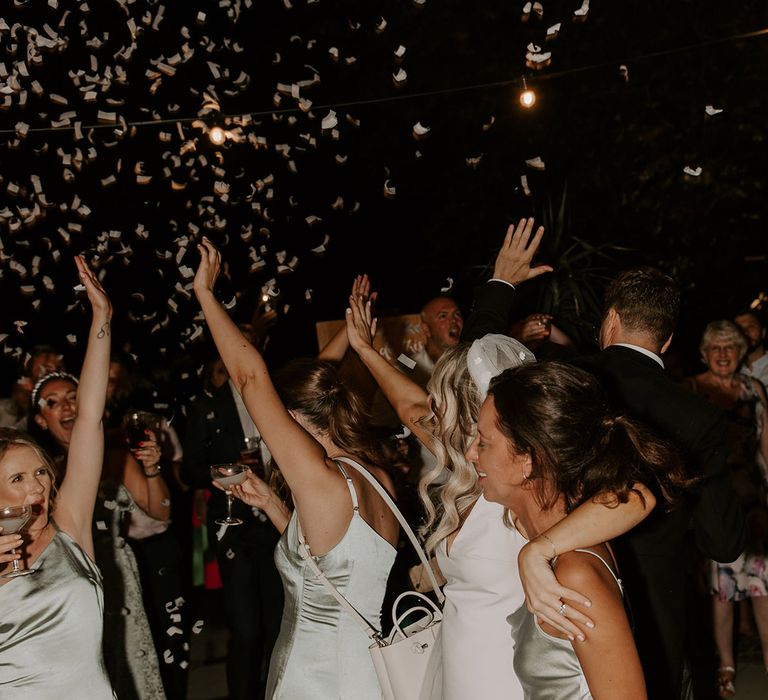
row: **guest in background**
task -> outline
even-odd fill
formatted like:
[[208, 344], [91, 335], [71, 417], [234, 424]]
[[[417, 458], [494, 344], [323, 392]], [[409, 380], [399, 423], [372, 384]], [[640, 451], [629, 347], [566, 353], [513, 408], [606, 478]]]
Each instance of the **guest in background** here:
[[768, 387], [768, 355], [764, 347], [766, 331], [762, 316], [758, 310], [749, 308], [739, 313], [734, 317], [734, 321], [747, 338], [748, 343], [747, 352], [743, 361], [742, 372], [760, 381], [764, 387]]
[[744, 525], [740, 505], [730, 484], [726, 462], [727, 447], [722, 412], [668, 379], [661, 356], [670, 345], [679, 312], [680, 293], [673, 279], [653, 268], [638, 268], [621, 273], [606, 289], [604, 315], [600, 330], [601, 352], [583, 362], [600, 380], [617, 407], [626, 410], [629, 416], [644, 422], [685, 453], [690, 477], [698, 479], [688, 492], [686, 502], [670, 513], [659, 508], [642, 524], [614, 542], [632, 605], [636, 639], [650, 698], [689, 698], [693, 691], [685, 652], [686, 630], [686, 601], [689, 591], [685, 567], [688, 551], [687, 538], [691, 527], [698, 551], [708, 558], [724, 562], [734, 560], [743, 549]]
[[714, 634], [720, 661], [718, 673], [718, 692], [721, 697], [732, 697], [735, 693], [734, 681], [736, 670], [734, 650], [734, 602], [750, 599], [762, 649], [763, 662], [768, 673], [768, 469], [768, 411], [765, 388], [758, 380], [739, 372], [739, 367], [748, 350], [748, 343], [738, 326], [728, 320], [709, 322], [704, 332], [700, 347], [706, 371], [689, 379], [686, 384], [690, 389], [725, 412], [728, 437], [727, 465], [730, 478], [746, 516], [746, 536], [745, 549], [734, 561], [727, 563], [712, 562], [712, 591], [714, 595]]
[[10, 397], [0, 400], [0, 426], [14, 427], [25, 431], [29, 429], [29, 425], [27, 421], [30, 394], [33, 387], [40, 378], [52, 372], [63, 370], [64, 366], [63, 356], [55, 347], [46, 344], [33, 347], [26, 360], [19, 376], [12, 389]]

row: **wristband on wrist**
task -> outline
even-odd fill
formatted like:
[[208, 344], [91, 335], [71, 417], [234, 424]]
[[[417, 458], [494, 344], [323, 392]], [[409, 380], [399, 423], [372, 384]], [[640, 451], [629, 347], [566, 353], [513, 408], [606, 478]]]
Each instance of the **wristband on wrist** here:
[[160, 476], [161, 471], [161, 467], [159, 464], [155, 466], [155, 471], [152, 473], [148, 473], [146, 469], [144, 471], [145, 476], [148, 478], [154, 478]]

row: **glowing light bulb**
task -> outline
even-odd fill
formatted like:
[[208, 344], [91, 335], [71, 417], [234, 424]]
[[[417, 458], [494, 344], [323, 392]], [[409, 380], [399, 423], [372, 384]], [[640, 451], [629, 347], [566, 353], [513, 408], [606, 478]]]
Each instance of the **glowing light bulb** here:
[[535, 104], [536, 100], [536, 96], [534, 91], [529, 88], [525, 88], [520, 95], [520, 102], [523, 107], [527, 108], [531, 108]]
[[209, 138], [211, 142], [215, 145], [221, 145], [225, 142], [226, 138], [226, 132], [220, 127], [216, 126], [211, 128], [209, 132]]
[[265, 295], [262, 295], [262, 302], [266, 303], [267, 302], [269, 301], [269, 297], [267, 294], [263, 294]]

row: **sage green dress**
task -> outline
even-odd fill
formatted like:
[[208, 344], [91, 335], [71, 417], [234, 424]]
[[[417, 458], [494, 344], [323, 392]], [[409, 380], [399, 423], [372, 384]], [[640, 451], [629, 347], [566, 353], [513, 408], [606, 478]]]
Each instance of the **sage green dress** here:
[[114, 696], [102, 658], [103, 602], [102, 578], [98, 569], [81, 548], [65, 533], [56, 528], [54, 537], [32, 566], [37, 573], [12, 579], [0, 587], [0, 700], [61, 700], [71, 698], [86, 698], [90, 700], [113, 700]]
[[[381, 700], [381, 691], [368, 649], [371, 642], [352, 617], [345, 611], [311, 570], [299, 552], [297, 517], [295, 510], [275, 550], [275, 559], [285, 590], [285, 603], [280, 632], [272, 654], [266, 696], [267, 700]], [[395, 548], [380, 536], [359, 514], [355, 489], [345, 469], [338, 465], [346, 478], [354, 510], [348, 529], [341, 540], [331, 551], [315, 559], [319, 567], [336, 587], [361, 614], [373, 624], [379, 622], [387, 582], [396, 554]]]
[[[514, 669], [522, 685], [525, 700], [590, 700], [592, 696], [577, 656], [570, 641], [549, 635], [541, 629], [534, 616], [524, 604], [519, 610], [508, 617], [514, 642]], [[573, 551], [588, 554], [597, 558], [606, 566], [615, 580], [620, 591], [623, 596], [623, 585], [611, 566], [599, 554], [587, 549], [577, 549]]]

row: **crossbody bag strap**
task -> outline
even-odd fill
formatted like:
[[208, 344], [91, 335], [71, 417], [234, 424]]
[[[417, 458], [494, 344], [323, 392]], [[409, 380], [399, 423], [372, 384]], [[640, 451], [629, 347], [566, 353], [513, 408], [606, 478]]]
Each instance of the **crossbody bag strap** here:
[[357, 470], [375, 489], [396, 517], [401, 526], [408, 537], [424, 567], [436, 596], [441, 605], [444, 601], [444, 596], [440, 588], [428, 559], [415, 534], [397, 506], [389, 494], [372, 474], [360, 464], [348, 457], [337, 457], [336, 460], [341, 461]]
[[296, 520], [300, 554], [310, 567], [317, 578], [320, 579], [326, 588], [339, 603], [351, 616], [358, 624], [368, 637], [377, 643], [381, 642], [381, 635], [378, 629], [359, 613], [355, 607], [343, 596], [320, 568], [312, 555], [304, 538], [303, 532], [297, 515]]
[[[360, 614], [354, 606], [343, 596], [320, 568], [312, 555], [304, 537], [299, 518], [297, 513], [296, 520], [300, 554], [315, 575], [337, 601], [351, 616], [371, 640], [380, 645], [382, 644], [382, 638], [379, 630]], [[339, 457], [337, 461], [342, 461], [355, 469], [371, 483], [394, 514], [408, 536], [428, 574], [434, 591], [441, 605], [444, 601], [444, 596], [438, 584], [428, 560], [414, 533], [398, 508], [387, 492], [369, 472], [355, 461], [345, 457]]]

